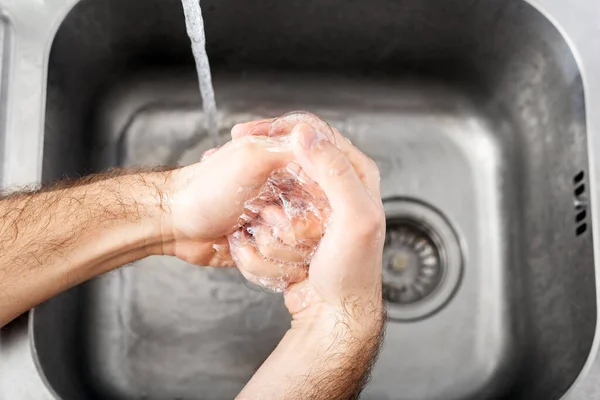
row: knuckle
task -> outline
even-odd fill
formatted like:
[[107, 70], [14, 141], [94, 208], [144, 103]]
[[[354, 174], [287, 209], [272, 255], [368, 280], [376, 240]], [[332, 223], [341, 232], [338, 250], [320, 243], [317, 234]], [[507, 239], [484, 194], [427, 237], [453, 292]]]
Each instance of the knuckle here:
[[250, 171], [261, 170], [258, 168], [268, 160], [263, 158], [261, 152], [262, 148], [256, 143], [252, 141], [247, 137], [244, 137], [239, 140], [237, 144], [236, 151], [232, 159], [242, 170]]
[[245, 136], [236, 142], [238, 151], [242, 153], [242, 155], [246, 156], [250, 156], [254, 154], [256, 152], [257, 148], [257, 144], [253, 142], [251, 137], [247, 136]]
[[385, 225], [385, 218], [382, 212], [377, 207], [373, 206], [368, 209], [363, 211], [360, 218], [357, 222], [356, 229], [357, 234], [364, 238], [374, 238], [381, 234], [382, 230]]
[[328, 173], [333, 176], [341, 176], [345, 175], [351, 171], [352, 167], [349, 160], [343, 153], [338, 151], [334, 153], [331, 157], [329, 157], [323, 165], [325, 170], [324, 172]]

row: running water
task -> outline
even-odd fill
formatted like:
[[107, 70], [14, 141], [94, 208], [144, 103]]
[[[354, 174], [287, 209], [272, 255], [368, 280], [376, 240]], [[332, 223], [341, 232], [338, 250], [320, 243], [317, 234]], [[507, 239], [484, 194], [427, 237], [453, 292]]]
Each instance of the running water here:
[[190, 37], [192, 50], [196, 65], [197, 73], [203, 105], [206, 130], [213, 138], [217, 146], [218, 144], [218, 128], [217, 111], [208, 58], [205, 46], [205, 36], [204, 23], [199, 0], [182, 0], [188, 36]]

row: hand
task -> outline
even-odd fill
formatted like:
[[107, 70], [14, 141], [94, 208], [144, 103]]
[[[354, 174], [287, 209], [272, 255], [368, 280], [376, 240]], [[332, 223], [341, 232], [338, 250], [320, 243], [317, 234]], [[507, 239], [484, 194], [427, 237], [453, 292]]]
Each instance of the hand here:
[[[334, 129], [338, 149], [327, 141], [320, 141], [309, 124], [298, 124], [292, 132], [292, 140], [296, 142], [292, 152], [307, 177], [319, 184], [331, 202], [332, 218], [327, 227], [327, 232], [323, 238], [321, 221], [293, 221], [287, 230], [281, 229], [282, 235], [278, 237], [279, 242], [294, 243], [299, 239], [303, 241], [321, 239], [321, 243], [311, 262], [308, 278], [304, 281], [305, 273], [285, 271], [285, 280], [291, 285], [286, 292], [286, 304], [291, 314], [298, 317], [314, 313], [313, 309], [318, 309], [324, 304], [339, 309], [346, 307], [348, 302], [354, 302], [359, 292], [355, 286], [360, 283], [366, 297], [373, 297], [375, 311], [381, 310], [381, 260], [385, 230], [385, 218], [380, 198], [379, 173], [376, 164], [362, 153]], [[267, 238], [263, 241], [257, 240], [257, 250], [250, 245], [242, 246], [237, 250], [238, 266], [247, 278], [254, 281], [254, 277], [273, 278], [282, 275], [281, 262], [295, 262], [294, 253], [287, 253], [280, 243], [275, 247], [273, 239]], [[260, 214], [273, 227], [285, 222], [281, 210], [271, 205]], [[236, 130], [233, 135], [234, 140], [240, 140], [250, 134], [263, 136], [268, 129], [263, 125], [255, 125], [252, 129]], [[275, 262], [271, 262], [258, 254], [268, 255]], [[340, 281], [348, 282], [340, 287]], [[302, 145], [314, 141], [306, 147]]]
[[308, 176], [320, 185], [331, 204], [331, 219], [317, 251], [312, 259], [307, 279], [288, 288], [285, 295], [286, 304], [297, 323], [314, 323], [314, 319], [326, 318], [338, 321], [341, 317], [348, 323], [357, 322], [357, 326], [368, 330], [381, 323], [382, 307], [382, 257], [385, 234], [385, 216], [380, 196], [380, 177], [376, 164], [347, 141], [336, 131], [339, 149], [328, 142], [320, 140], [308, 125], [299, 125], [295, 132], [301, 145], [294, 148], [294, 154], [298, 162]]
[[309, 125], [301, 124], [294, 129], [295, 146], [293, 150], [295, 158], [307, 175], [323, 189], [331, 205], [331, 220], [309, 267], [308, 277], [301, 282], [292, 284], [285, 293], [286, 304], [293, 317], [292, 327], [272, 354], [243, 390], [238, 399], [271, 398], [309, 398], [313, 399], [356, 398], [364, 386], [381, 344], [384, 320], [382, 293], [382, 254], [385, 232], [385, 216], [380, 198], [379, 173], [374, 163], [336, 133], [339, 149], [326, 141], [321, 141]]
[[[205, 156], [202, 162], [171, 172], [168, 205], [169, 211], [164, 223], [164, 241], [165, 253], [198, 265], [234, 266], [226, 248], [226, 236], [236, 229], [246, 200], [254, 198], [273, 170], [283, 167], [294, 157], [289, 146], [266, 142], [246, 135], [243, 139], [232, 141], [220, 148], [210, 151], [209, 157]], [[234, 135], [240, 136], [262, 124], [269, 124], [267, 120], [238, 125], [233, 130]], [[223, 246], [225, 251], [215, 253], [214, 246]]]

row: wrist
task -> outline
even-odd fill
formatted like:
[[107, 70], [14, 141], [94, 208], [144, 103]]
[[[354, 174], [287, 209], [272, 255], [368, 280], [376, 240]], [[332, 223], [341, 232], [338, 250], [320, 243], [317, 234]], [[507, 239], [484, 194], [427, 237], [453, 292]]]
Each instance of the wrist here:
[[356, 398], [368, 380], [371, 369], [377, 358], [383, 339], [384, 316], [382, 311], [380, 317], [364, 320], [347, 315], [338, 308], [324, 305], [309, 312], [294, 316], [291, 328], [271, 355], [265, 362], [244, 389], [237, 399], [268, 398], [288, 398], [292, 394], [299, 398], [325, 399], [340, 398]]
[[379, 353], [384, 338], [386, 315], [383, 306], [368, 306], [369, 313], [351, 314], [351, 309], [324, 304], [310, 307], [294, 316], [291, 328], [287, 333], [288, 339], [284, 347], [290, 349], [294, 349], [298, 352], [304, 354], [302, 362], [323, 369], [323, 363], [331, 364], [332, 369], [345, 364], [358, 366], [357, 370], [351, 368], [347, 373], [356, 374], [355, 378], [357, 382], [361, 380], [364, 374], [368, 374]]
[[[114, 217], [114, 223], [109, 222], [112, 218], [106, 218], [106, 225], [119, 227], [122, 239], [123, 251], [129, 249], [137, 254], [148, 256], [168, 254], [172, 242], [171, 213], [172, 171], [140, 171], [131, 173], [126, 173], [113, 179], [99, 181], [93, 186], [108, 215]], [[91, 188], [82, 188], [82, 189], [90, 192]]]
[[175, 186], [175, 177], [177, 170], [168, 171], [141, 173], [140, 178], [139, 187], [134, 187], [138, 201], [142, 204], [142, 212], [144, 216], [141, 222], [144, 227], [144, 234], [146, 238], [144, 246], [148, 255], [173, 255], [175, 237], [172, 219], [172, 198]]
[[370, 308], [368, 314], [362, 314], [359, 316], [350, 314], [346, 309], [336, 307], [326, 306], [318, 307], [312, 307], [293, 316], [290, 330], [322, 336], [328, 340], [332, 336], [332, 332], [337, 332], [342, 336], [350, 336], [358, 340], [380, 335], [384, 328], [386, 317], [385, 309], [382, 307]]
[[210, 183], [207, 183], [200, 165], [195, 164], [169, 172], [165, 180], [161, 210], [162, 254], [173, 256], [190, 263], [201, 266], [209, 265], [214, 266], [231, 266], [229, 262], [220, 259], [224, 256], [215, 249], [215, 245], [228, 247], [223, 232], [214, 231], [215, 224], [213, 216], [220, 211], [205, 207], [207, 203], [214, 205], [219, 203], [213, 199], [207, 201], [203, 190], [205, 185], [210, 188]]
[[374, 290], [369, 294], [349, 296], [336, 302], [325, 301], [317, 294], [314, 288], [306, 287], [303, 283], [292, 286], [285, 294], [285, 303], [293, 317], [292, 324], [292, 329], [307, 330], [322, 330], [330, 333], [334, 326], [340, 324], [346, 327], [356, 336], [365, 335], [370, 335], [381, 330], [386, 319], [381, 290]]

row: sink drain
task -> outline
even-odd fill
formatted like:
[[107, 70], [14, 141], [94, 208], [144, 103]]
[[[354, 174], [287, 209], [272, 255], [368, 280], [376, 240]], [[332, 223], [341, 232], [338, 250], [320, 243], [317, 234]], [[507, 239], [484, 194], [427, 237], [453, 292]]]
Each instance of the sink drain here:
[[389, 301], [400, 304], [410, 304], [422, 300], [431, 294], [438, 286], [442, 273], [441, 261], [437, 245], [432, 239], [427, 232], [409, 220], [403, 221], [394, 221], [387, 227], [388, 233], [386, 240], [383, 259], [384, 267], [383, 272], [386, 285], [386, 296]]
[[422, 203], [412, 200], [398, 200], [385, 201], [387, 229], [383, 258], [383, 295], [388, 304], [388, 314], [391, 319], [407, 321], [427, 317], [442, 308], [450, 299], [458, 286], [462, 271], [462, 258], [459, 243], [454, 231], [443, 216], [438, 212]]

